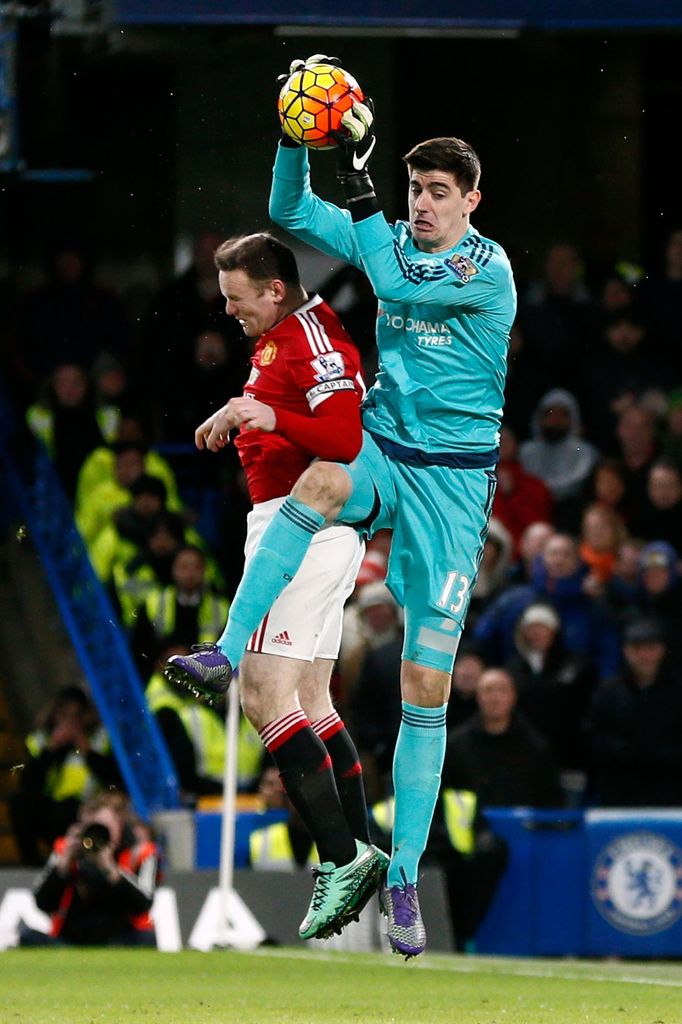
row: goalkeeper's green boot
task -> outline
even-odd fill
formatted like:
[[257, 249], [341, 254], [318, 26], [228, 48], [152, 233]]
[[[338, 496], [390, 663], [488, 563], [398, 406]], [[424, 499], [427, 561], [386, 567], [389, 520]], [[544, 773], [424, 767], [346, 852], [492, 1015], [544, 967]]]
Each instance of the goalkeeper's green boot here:
[[373, 846], [356, 840], [357, 857], [348, 864], [338, 867], [331, 862], [324, 862], [312, 870], [315, 880], [311, 903], [299, 929], [299, 936], [304, 939], [317, 938], [326, 939], [335, 933], [339, 933], [346, 924], [359, 917], [360, 912], [380, 885], [385, 872], [388, 857]]

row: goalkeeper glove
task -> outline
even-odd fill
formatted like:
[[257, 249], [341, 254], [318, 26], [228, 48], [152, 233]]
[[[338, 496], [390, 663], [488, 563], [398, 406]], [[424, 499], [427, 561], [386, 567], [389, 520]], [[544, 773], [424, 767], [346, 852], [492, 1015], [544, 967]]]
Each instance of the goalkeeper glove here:
[[[277, 80], [278, 89], [282, 89], [291, 76], [297, 72], [314, 65], [323, 64], [329, 64], [337, 66], [341, 66], [341, 62], [339, 58], [335, 57], [330, 57], [323, 54], [314, 54], [304, 60], [300, 59], [294, 59], [291, 63], [288, 71], [277, 76]], [[301, 144], [282, 131], [280, 138], [280, 144], [286, 148], [298, 148]]]
[[332, 57], [322, 54], [314, 54], [304, 60], [300, 59], [294, 59], [291, 63], [288, 72], [281, 74], [277, 77], [277, 82], [280, 88], [284, 85], [293, 74], [305, 68], [320, 64], [328, 64], [341, 67], [341, 63], [340, 59], [336, 57]]
[[[364, 103], [355, 101], [350, 110], [346, 111], [341, 118], [342, 130], [330, 132], [337, 144], [337, 176], [342, 186], [347, 201], [353, 213], [353, 204], [363, 200], [373, 201], [371, 212], [375, 212], [377, 207], [374, 189], [367, 167], [376, 141], [374, 130], [374, 104], [367, 96]], [[367, 204], [363, 204], [364, 216], [368, 215]]]

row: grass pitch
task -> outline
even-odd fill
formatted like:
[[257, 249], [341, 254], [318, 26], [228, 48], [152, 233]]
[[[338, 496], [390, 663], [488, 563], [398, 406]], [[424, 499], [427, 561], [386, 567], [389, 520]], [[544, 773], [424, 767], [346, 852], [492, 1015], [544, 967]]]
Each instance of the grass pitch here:
[[682, 1024], [682, 964], [659, 964], [521, 960], [431, 955], [406, 963], [394, 956], [378, 954], [347, 954], [276, 948], [247, 953], [228, 952], [167, 954], [144, 950], [10, 950], [0, 954], [0, 1003], [2, 1024], [319, 1024], [541, 1024]]

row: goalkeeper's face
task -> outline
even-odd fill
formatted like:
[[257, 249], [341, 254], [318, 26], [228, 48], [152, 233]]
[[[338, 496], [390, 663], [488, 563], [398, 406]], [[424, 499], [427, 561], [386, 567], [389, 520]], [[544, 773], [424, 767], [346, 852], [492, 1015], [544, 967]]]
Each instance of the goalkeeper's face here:
[[427, 252], [437, 252], [452, 249], [468, 230], [469, 216], [480, 202], [480, 190], [473, 190], [463, 195], [452, 173], [442, 170], [420, 171], [410, 167], [408, 200], [410, 225], [414, 241], [419, 248]]
[[238, 319], [247, 337], [258, 338], [273, 327], [281, 318], [283, 303], [286, 291], [282, 281], [276, 280], [265, 282], [254, 280], [242, 269], [219, 272], [219, 285], [226, 302], [226, 313]]

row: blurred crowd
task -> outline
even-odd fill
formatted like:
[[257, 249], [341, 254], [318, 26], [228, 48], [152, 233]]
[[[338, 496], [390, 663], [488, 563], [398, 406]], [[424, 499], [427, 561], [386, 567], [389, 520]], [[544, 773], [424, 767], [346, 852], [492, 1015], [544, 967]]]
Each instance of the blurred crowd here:
[[[682, 229], [671, 233], [656, 265], [646, 269], [624, 262], [595, 272], [572, 243], [551, 244], [536, 277], [519, 278], [519, 311], [512, 335], [497, 490], [492, 519], [453, 676], [444, 785], [476, 794], [480, 807], [682, 806], [682, 343]], [[221, 790], [225, 742], [223, 714], [172, 688], [160, 669], [169, 655], [219, 635], [240, 575], [248, 500], [236, 455], [228, 447], [220, 458], [192, 450], [195, 426], [230, 396], [241, 391], [249, 371], [249, 345], [237, 322], [225, 315], [212, 255], [222, 239], [206, 233], [197, 237], [191, 266], [140, 305], [104, 286], [85, 250], [67, 242], [52, 252], [42, 285], [22, 295], [6, 318], [6, 370], [19, 415], [51, 455], [97, 573], [111, 595], [170, 750], [188, 806]], [[371, 541], [347, 610], [333, 690], [361, 750], [370, 806], [378, 807], [391, 796], [390, 767], [400, 716], [401, 613], [384, 583], [392, 538], [385, 531]], [[14, 822], [23, 862], [41, 863], [50, 844], [76, 821], [82, 801], [99, 788], [123, 785], [88, 697], [73, 688], [55, 695], [29, 739], [21, 797], [14, 805]], [[372, 336], [377, 304], [361, 274], [345, 267], [319, 287], [357, 340], [369, 384], [377, 371]], [[239, 736], [240, 789], [257, 793], [265, 770], [259, 739], [244, 719]]]

